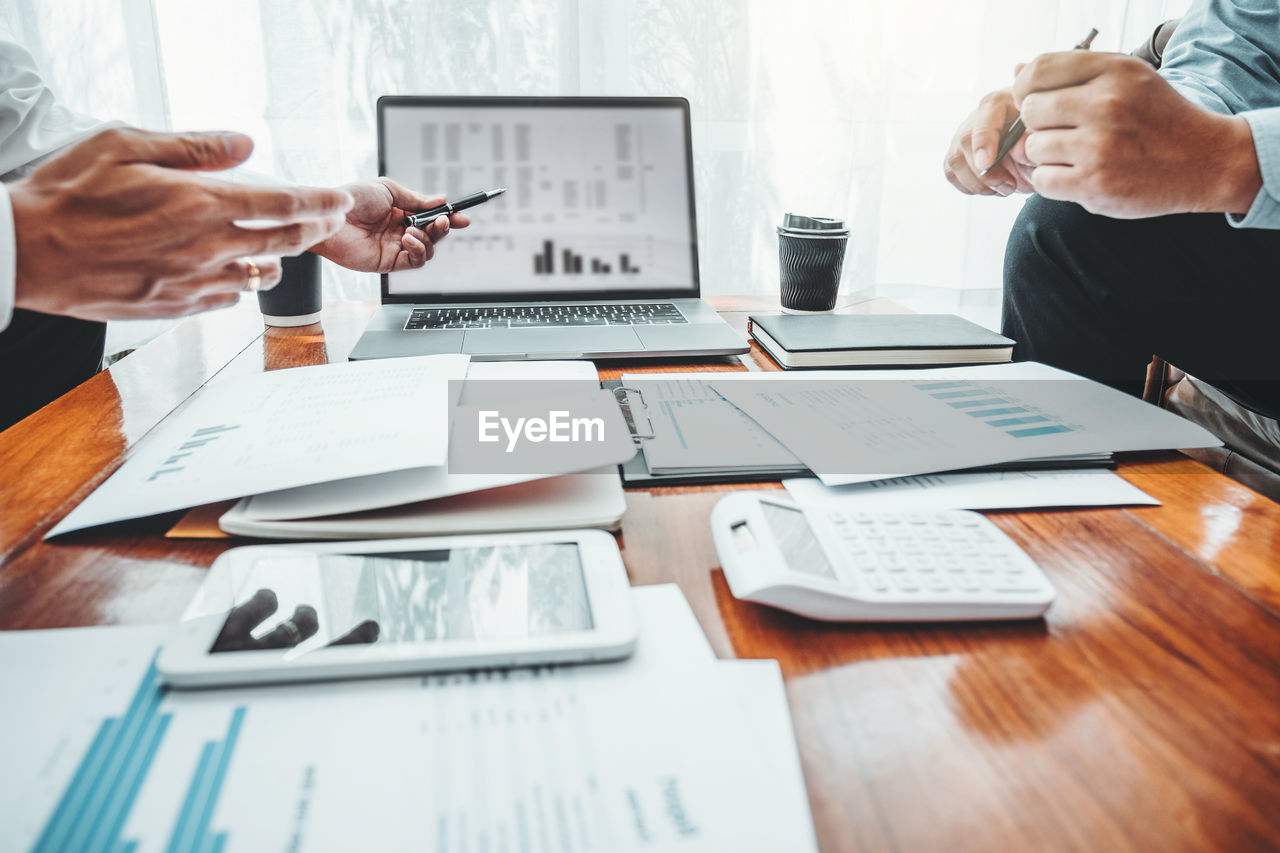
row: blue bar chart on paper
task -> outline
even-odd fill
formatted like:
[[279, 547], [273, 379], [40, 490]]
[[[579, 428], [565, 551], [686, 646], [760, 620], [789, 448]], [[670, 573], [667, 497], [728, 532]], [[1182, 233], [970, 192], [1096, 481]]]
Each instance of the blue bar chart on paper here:
[[[740, 680], [710, 683], [704, 668], [687, 666], [682, 643], [651, 642], [648, 657], [619, 668], [546, 667], [337, 682], [166, 691], [157, 673], [157, 649], [171, 630], [165, 625], [43, 631], [0, 632], [0, 679], [10, 700], [0, 711], [0, 851], [102, 851], [106, 853], [305, 853], [315, 851], [429, 850], [444, 853], [551, 850], [576, 853], [666, 850], [742, 850], [763, 837], [765, 850], [799, 850], [808, 816], [802, 785], [777, 787], [779, 755], [739, 748], [760, 730], [738, 714]], [[766, 672], [784, 709], [780, 675]], [[653, 698], [675, 678], [674, 697]], [[645, 740], [634, 734], [648, 727], [661, 734]], [[690, 612], [687, 625], [673, 634], [699, 630]]]
[[980, 421], [993, 428], [1001, 430], [1013, 438], [1025, 438], [1072, 432], [1075, 428], [1052, 415], [1014, 399], [1007, 393], [998, 392], [971, 381], [958, 380], [915, 383], [913, 387]]
[[[133, 853], [139, 849], [140, 839], [128, 837], [125, 827], [173, 722], [173, 713], [161, 711], [166, 694], [152, 662], [123, 714], [104, 718], [33, 848], [33, 853], [52, 853], [56, 851], [82, 851], [88, 853]], [[173, 853], [180, 851], [223, 851], [228, 834], [211, 831], [211, 822], [247, 710], [241, 706], [234, 708], [220, 737], [204, 741], [174, 824], [163, 849]]]
[[216, 441], [222, 434], [239, 429], [240, 425], [219, 424], [212, 426], [204, 427], [194, 430], [189, 438], [176, 448], [150, 476], [148, 482], [154, 481], [165, 474], [178, 473], [184, 470], [186, 466], [185, 460], [205, 446]]

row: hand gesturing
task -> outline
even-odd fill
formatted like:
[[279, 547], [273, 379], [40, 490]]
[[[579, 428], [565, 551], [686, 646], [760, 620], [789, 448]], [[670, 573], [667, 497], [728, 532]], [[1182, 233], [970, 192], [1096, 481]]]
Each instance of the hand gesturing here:
[[354, 206], [347, 212], [345, 224], [334, 234], [313, 247], [312, 251], [349, 269], [366, 272], [385, 273], [423, 266], [434, 255], [434, 245], [445, 237], [451, 228], [463, 228], [471, 223], [465, 214], [441, 215], [424, 229], [404, 226], [404, 216], [444, 204], [444, 195], [427, 196], [414, 192], [385, 177], [375, 180], [349, 184], [342, 188], [354, 198]]

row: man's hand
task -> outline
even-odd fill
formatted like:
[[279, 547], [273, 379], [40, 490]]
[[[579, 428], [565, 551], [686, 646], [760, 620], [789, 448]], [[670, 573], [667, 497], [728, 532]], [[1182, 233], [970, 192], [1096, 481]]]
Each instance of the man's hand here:
[[[228, 169], [249, 157], [253, 141], [239, 133], [166, 134], [130, 129], [108, 129], [76, 145], [9, 187], [17, 248], [16, 306], [30, 310], [94, 320], [178, 316], [235, 303], [251, 271], [244, 258], [253, 255], [265, 288], [279, 282], [279, 256], [297, 254], [336, 231], [353, 200], [345, 191], [326, 189], [245, 187], [211, 179], [194, 172]], [[264, 228], [244, 228], [234, 222], [267, 219], [279, 224]]]
[[1030, 168], [1018, 162], [1012, 152], [984, 176], [978, 173], [991, 166], [997, 152], [1000, 138], [1017, 116], [1011, 89], [1002, 89], [990, 93], [983, 97], [976, 110], [965, 119], [953, 138], [944, 161], [944, 172], [948, 180], [958, 189], [967, 194], [1007, 196], [1015, 192], [1031, 192]]
[[403, 187], [388, 178], [380, 178], [374, 181], [358, 182], [341, 187], [354, 198], [354, 205], [347, 213], [344, 225], [339, 231], [311, 248], [313, 252], [345, 267], [358, 271], [382, 273], [420, 267], [433, 257], [435, 244], [444, 238], [451, 228], [463, 228], [471, 223], [465, 214], [440, 215], [425, 229], [405, 226], [403, 221], [406, 215], [441, 205], [445, 202], [445, 196], [425, 196]]
[[1013, 88], [1013, 99], [1028, 129], [1023, 143], [1026, 159], [1035, 165], [1031, 179], [1036, 191], [1047, 198], [1078, 202], [1089, 211], [1119, 218], [1140, 218], [1184, 212], [1246, 213], [1261, 188], [1261, 176], [1250, 128], [1242, 118], [1211, 113], [1186, 100], [1144, 61], [1123, 55], [1072, 51], [1042, 55], [1021, 69]]

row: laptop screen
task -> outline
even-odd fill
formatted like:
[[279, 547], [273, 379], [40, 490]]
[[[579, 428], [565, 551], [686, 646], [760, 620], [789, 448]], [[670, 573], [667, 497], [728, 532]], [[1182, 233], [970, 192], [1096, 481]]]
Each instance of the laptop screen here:
[[540, 300], [548, 297], [604, 299], [698, 294], [697, 262], [687, 101], [674, 98], [437, 98], [387, 97], [379, 101], [380, 171], [403, 185], [430, 194], [444, 192], [451, 198], [506, 186], [507, 193], [468, 211], [473, 226], [451, 233], [425, 267], [383, 276], [383, 301]]

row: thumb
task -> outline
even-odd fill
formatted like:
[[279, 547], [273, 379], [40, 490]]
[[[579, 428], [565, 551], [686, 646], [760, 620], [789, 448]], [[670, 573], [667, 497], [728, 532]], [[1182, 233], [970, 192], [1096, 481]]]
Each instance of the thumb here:
[[972, 141], [974, 165], [980, 170], [987, 169], [994, 163], [998, 149], [1001, 131], [991, 126], [975, 128], [972, 134]]
[[405, 187], [386, 177], [379, 179], [391, 193], [393, 205], [404, 210], [426, 210], [443, 204], [446, 200], [446, 196], [442, 194], [426, 195]]
[[994, 163], [1000, 139], [1006, 128], [1009, 109], [1009, 97], [1002, 93], [997, 96], [984, 99], [975, 115], [971, 135], [971, 145], [973, 153], [973, 164], [978, 170], [987, 169]]
[[172, 168], [205, 171], [218, 171], [231, 168], [245, 161], [253, 151], [253, 140], [246, 135], [235, 132], [162, 133], [145, 131], [134, 131], [122, 156], [124, 162], [144, 162]]

